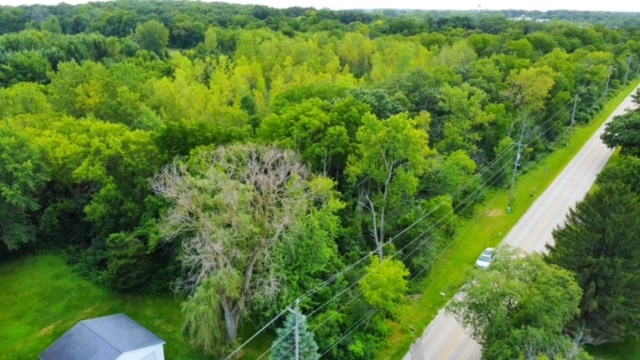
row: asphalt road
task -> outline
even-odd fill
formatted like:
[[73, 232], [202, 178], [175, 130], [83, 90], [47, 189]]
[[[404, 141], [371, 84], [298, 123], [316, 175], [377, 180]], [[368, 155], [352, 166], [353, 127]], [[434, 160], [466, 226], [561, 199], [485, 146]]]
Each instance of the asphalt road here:
[[[553, 243], [552, 230], [559, 225], [563, 224], [569, 209], [582, 199], [592, 186], [598, 174], [606, 164], [612, 153], [600, 140], [600, 135], [604, 130], [604, 124], [584, 146], [549, 187], [534, 203], [507, 235], [503, 241], [513, 246], [517, 246], [529, 251], [544, 251], [546, 243]], [[405, 355], [403, 360], [434, 360], [439, 359], [472, 360], [481, 359], [481, 346], [467, 335], [465, 331], [453, 317], [446, 315], [442, 309], [438, 315], [425, 331], [422, 337], [413, 344], [410, 352]], [[629, 96], [614, 112], [610, 119], [617, 115], [624, 113], [626, 109], [634, 106]]]

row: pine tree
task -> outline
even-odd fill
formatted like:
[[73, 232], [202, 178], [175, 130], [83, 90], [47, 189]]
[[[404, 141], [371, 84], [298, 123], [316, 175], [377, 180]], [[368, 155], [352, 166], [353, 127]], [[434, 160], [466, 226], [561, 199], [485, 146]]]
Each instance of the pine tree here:
[[584, 200], [571, 210], [564, 226], [553, 231], [555, 246], [546, 245], [550, 251], [546, 261], [574, 272], [578, 283], [584, 292], [580, 305], [581, 316], [576, 325], [586, 324], [593, 337], [592, 341], [603, 342], [615, 341], [638, 335], [638, 323], [640, 319], [640, 285], [640, 243], [637, 238], [640, 233], [640, 199], [625, 185], [619, 182], [603, 184], [594, 192], [587, 195]]
[[295, 342], [296, 314], [298, 317], [299, 349], [299, 359], [304, 360], [316, 360], [320, 358], [318, 351], [318, 346], [314, 339], [314, 334], [308, 329], [308, 325], [305, 316], [298, 312], [293, 312], [288, 315], [282, 328], [277, 330], [278, 337], [274, 343], [274, 347], [271, 356], [271, 360], [295, 360]]

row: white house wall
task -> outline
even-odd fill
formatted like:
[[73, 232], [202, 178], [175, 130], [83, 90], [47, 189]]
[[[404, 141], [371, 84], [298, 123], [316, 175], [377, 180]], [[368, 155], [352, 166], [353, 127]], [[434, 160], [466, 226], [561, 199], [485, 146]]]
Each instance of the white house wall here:
[[[163, 344], [159, 344], [157, 345], [151, 346], [124, 353], [119, 356], [116, 360], [164, 360]], [[146, 357], [155, 352], [155, 359], [152, 357]]]

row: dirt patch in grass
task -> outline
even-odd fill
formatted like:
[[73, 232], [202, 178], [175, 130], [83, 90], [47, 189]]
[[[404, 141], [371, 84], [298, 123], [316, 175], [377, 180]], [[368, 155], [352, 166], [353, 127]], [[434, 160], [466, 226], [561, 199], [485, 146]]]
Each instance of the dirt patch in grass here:
[[85, 309], [76, 316], [76, 322], [82, 321], [83, 320], [87, 318], [96, 313], [96, 305], [95, 305]]
[[56, 322], [44, 328], [36, 335], [37, 337], [48, 336], [53, 333], [60, 322]]
[[493, 209], [487, 212], [487, 216], [491, 217], [495, 217], [505, 215], [505, 210], [503, 209]]

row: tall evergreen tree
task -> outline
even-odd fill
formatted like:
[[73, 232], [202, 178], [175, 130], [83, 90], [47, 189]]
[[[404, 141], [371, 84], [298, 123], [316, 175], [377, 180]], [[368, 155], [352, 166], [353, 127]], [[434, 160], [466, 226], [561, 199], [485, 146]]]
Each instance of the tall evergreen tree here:
[[596, 191], [587, 195], [583, 201], [570, 211], [565, 225], [554, 230], [555, 246], [546, 245], [550, 252], [546, 259], [550, 263], [558, 265], [575, 273], [577, 282], [583, 290], [584, 294], [580, 304], [581, 318], [577, 320], [579, 325], [585, 324], [591, 332], [593, 342], [610, 342], [639, 335], [640, 304], [637, 300], [640, 296], [640, 243], [637, 238], [640, 233], [640, 198], [621, 182], [605, 183]]
[[314, 335], [308, 328], [306, 317], [299, 312], [293, 312], [288, 315], [282, 328], [277, 330], [278, 337], [274, 343], [274, 347], [270, 358], [273, 360], [295, 360], [295, 348], [296, 340], [295, 336], [296, 316], [298, 317], [299, 355], [299, 359], [310, 360], [316, 360], [320, 358], [318, 351], [318, 346], [314, 338]]

